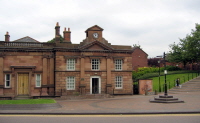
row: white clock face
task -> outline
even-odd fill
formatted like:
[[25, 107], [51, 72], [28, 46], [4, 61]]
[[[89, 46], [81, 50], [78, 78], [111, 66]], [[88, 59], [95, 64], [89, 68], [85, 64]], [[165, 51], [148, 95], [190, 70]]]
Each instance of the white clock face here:
[[93, 37], [96, 38], [98, 38], [98, 33], [93, 33]]

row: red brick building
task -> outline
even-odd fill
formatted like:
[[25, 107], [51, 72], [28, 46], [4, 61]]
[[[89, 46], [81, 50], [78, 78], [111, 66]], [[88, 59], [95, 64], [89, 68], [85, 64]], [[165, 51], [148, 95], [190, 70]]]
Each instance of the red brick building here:
[[36, 96], [59, 96], [77, 94], [132, 94], [132, 54], [133, 50], [131, 46], [113, 45], [103, 38], [103, 29], [96, 25], [89, 28], [85, 31], [87, 37], [79, 44], [73, 44], [71, 41], [71, 33], [70, 29], [63, 31], [64, 40], [60, 40], [60, 27], [58, 23], [55, 28], [55, 43], [43, 43], [29, 37], [25, 37], [14, 41], [10, 41], [10, 36], [7, 32], [5, 36], [5, 41], [0, 41], [0, 97], [10, 97], [14, 98], [23, 95], [31, 97]]
[[148, 54], [144, 52], [141, 48], [137, 47], [135, 47], [133, 48], [132, 59], [132, 66], [133, 70], [137, 70], [139, 66], [140, 67], [148, 67], [148, 57], [147, 59], [148, 55]]

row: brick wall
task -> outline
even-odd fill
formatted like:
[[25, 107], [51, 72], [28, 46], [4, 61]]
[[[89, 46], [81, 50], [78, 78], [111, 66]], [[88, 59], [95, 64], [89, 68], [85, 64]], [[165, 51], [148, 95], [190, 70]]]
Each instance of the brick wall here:
[[140, 67], [148, 67], [148, 63], [147, 56], [148, 56], [144, 51], [139, 48], [136, 48], [132, 54], [132, 68], [133, 70], [137, 70], [139, 66]]

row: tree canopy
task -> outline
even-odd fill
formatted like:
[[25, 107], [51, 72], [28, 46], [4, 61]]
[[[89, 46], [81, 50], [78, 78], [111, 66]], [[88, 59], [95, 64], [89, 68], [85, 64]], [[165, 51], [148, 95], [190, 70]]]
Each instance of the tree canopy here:
[[[47, 43], [55, 43], [55, 38], [54, 38], [51, 40], [47, 41]], [[60, 42], [63, 42], [64, 38], [60, 35]]]
[[194, 30], [193, 28], [191, 34], [187, 34], [185, 38], [179, 40], [181, 41], [178, 44], [174, 43], [169, 45], [170, 49], [171, 49], [168, 55], [167, 59], [171, 62], [182, 62], [185, 66], [188, 63], [198, 63], [200, 59], [200, 24], [196, 24]]

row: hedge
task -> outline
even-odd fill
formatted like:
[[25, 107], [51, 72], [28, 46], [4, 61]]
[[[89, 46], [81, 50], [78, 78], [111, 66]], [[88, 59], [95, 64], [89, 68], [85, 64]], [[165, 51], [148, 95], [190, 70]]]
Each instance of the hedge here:
[[[133, 80], [142, 79], [144, 79], [154, 77], [159, 75], [159, 67], [141, 67], [143, 68], [138, 68], [138, 71], [134, 71], [132, 72], [132, 76]], [[181, 69], [175, 66], [166, 66], [166, 71], [167, 69], [168, 73], [171, 71], [177, 71], [181, 70]], [[160, 74], [163, 75], [164, 75], [164, 67], [160, 67]]]

